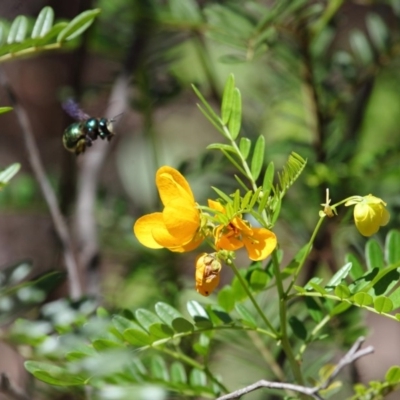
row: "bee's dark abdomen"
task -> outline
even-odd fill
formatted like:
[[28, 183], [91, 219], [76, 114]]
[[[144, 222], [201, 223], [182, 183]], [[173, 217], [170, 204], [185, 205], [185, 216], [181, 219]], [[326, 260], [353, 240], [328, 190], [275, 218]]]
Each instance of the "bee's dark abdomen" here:
[[64, 147], [69, 151], [79, 154], [85, 151], [86, 145], [85, 133], [83, 131], [82, 127], [82, 123], [76, 122], [67, 127], [64, 132], [62, 139]]

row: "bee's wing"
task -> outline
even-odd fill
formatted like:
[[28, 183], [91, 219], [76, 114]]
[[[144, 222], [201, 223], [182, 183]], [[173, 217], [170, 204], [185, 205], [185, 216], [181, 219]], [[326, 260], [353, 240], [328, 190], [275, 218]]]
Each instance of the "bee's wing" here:
[[62, 108], [73, 118], [77, 120], [85, 120], [90, 118], [90, 116], [81, 110], [78, 104], [72, 99], [67, 99], [66, 101], [62, 103]]

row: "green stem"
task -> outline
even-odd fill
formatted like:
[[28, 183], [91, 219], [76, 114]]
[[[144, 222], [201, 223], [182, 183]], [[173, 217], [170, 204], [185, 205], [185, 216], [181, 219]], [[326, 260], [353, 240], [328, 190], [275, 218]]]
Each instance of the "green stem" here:
[[330, 315], [326, 315], [314, 328], [311, 333], [306, 343], [303, 344], [300, 348], [296, 357], [296, 359], [301, 360], [302, 356], [304, 353], [309, 343], [313, 342], [317, 333], [330, 321], [331, 317]]
[[292, 371], [295, 378], [298, 384], [303, 385], [303, 378], [299, 364], [295, 357], [293, 352], [292, 347], [289, 341], [287, 329], [287, 296], [285, 292], [283, 287], [283, 283], [281, 277], [279, 262], [276, 250], [273, 250], [272, 256], [275, 278], [277, 285], [278, 292], [279, 298], [279, 310], [281, 329], [281, 339], [282, 347], [291, 366]]
[[38, 47], [30, 47], [26, 49], [21, 50], [14, 53], [7, 53], [0, 57], [0, 63], [10, 60], [14, 59], [31, 54], [51, 50], [58, 49], [62, 48], [62, 43], [56, 42], [58, 43], [49, 44], [44, 46]]
[[180, 352], [176, 352], [165, 348], [159, 348], [158, 350], [164, 353], [169, 355], [178, 360], [180, 360], [193, 367], [204, 372], [210, 380], [214, 382], [224, 393], [229, 393], [229, 392], [228, 388], [215, 377], [208, 368], [208, 367], [199, 363], [193, 359]]
[[258, 313], [266, 325], [272, 332], [271, 336], [275, 339], [279, 338], [278, 337], [278, 333], [277, 332], [267, 318], [256, 301], [248, 287], [248, 286], [243, 277], [236, 266], [232, 261], [229, 265], [232, 269], [242, 286], [246, 292], [250, 300], [253, 304]]
[[319, 220], [307, 245], [306, 251], [305, 251], [301, 260], [294, 274], [291, 282], [288, 287], [286, 291], [286, 295], [289, 295], [288, 294], [292, 288], [301, 270], [304, 265], [305, 261], [311, 250], [313, 243], [318, 232], [321, 226], [324, 219], [325, 219], [325, 215], [321, 216]]

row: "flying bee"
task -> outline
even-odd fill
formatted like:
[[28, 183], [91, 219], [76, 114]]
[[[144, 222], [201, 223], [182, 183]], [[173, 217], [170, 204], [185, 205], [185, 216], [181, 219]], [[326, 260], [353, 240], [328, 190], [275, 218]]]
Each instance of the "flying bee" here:
[[116, 119], [96, 118], [91, 117], [80, 109], [77, 103], [73, 99], [69, 99], [63, 103], [62, 107], [71, 117], [79, 121], [71, 124], [64, 131], [62, 139], [64, 147], [69, 151], [78, 155], [84, 152], [86, 148], [92, 146], [92, 144], [99, 136], [102, 140], [106, 139], [110, 141], [114, 135], [112, 123]]

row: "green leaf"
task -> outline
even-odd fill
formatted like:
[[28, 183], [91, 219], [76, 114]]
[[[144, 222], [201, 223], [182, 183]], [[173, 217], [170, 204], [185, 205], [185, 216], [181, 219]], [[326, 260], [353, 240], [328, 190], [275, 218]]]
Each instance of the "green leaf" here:
[[251, 164], [251, 173], [254, 180], [255, 180], [259, 177], [263, 164], [264, 157], [265, 151], [265, 139], [263, 135], [260, 135], [256, 141], [252, 159]]
[[260, 269], [256, 269], [251, 272], [250, 281], [250, 288], [254, 290], [255, 291], [259, 291], [264, 289], [267, 284], [269, 280], [269, 276], [268, 275], [264, 270]]
[[324, 313], [319, 305], [315, 299], [311, 297], [306, 297], [305, 299], [305, 303], [309, 313], [313, 320], [318, 323], [321, 321], [324, 316]]
[[366, 65], [370, 64], [373, 60], [373, 53], [370, 45], [366, 37], [362, 31], [355, 29], [350, 35], [350, 44], [352, 49], [354, 53], [361, 62]]
[[232, 110], [233, 100], [235, 86], [234, 75], [230, 74], [226, 82], [224, 89], [221, 107], [221, 115], [222, 123], [226, 126], [230, 118]]
[[159, 355], [156, 355], [151, 358], [150, 367], [150, 371], [153, 378], [166, 382], [170, 381], [169, 380], [168, 369], [164, 359]]
[[[233, 321], [230, 315], [222, 309], [221, 308], [220, 310], [218, 306], [212, 306], [209, 311], [210, 316], [211, 316], [214, 323], [215, 324], [219, 324], [217, 323], [221, 322], [224, 324], [229, 324]], [[216, 318], [213, 317], [215, 316]]]
[[150, 345], [154, 340], [155, 339], [148, 334], [148, 333], [141, 329], [128, 329], [123, 332], [123, 336], [126, 341], [135, 346], [139, 346]]
[[[245, 300], [248, 296], [246, 290], [243, 288], [242, 283], [238, 280], [239, 279], [235, 276], [232, 281], [231, 285], [233, 292], [234, 300], [235, 302]], [[247, 272], [244, 270], [239, 270], [239, 274], [240, 272], [244, 278]], [[245, 281], [247, 285], [247, 281], [245, 279]]]
[[244, 159], [247, 159], [251, 149], [251, 140], [246, 137], [242, 137], [240, 140], [239, 144], [239, 148], [242, 156]]
[[204, 372], [197, 369], [192, 369], [190, 373], [189, 381], [191, 386], [199, 387], [203, 387], [202, 388], [206, 386], [207, 382], [206, 376]]
[[194, 320], [197, 327], [202, 328], [208, 328], [212, 326], [212, 324], [206, 311], [197, 301], [192, 300], [187, 303], [187, 309], [189, 313]]
[[153, 313], [145, 309], [139, 309], [135, 312], [135, 316], [137, 321], [145, 330], [149, 331], [149, 327], [154, 324], [158, 324], [160, 323], [160, 319]]
[[242, 320], [242, 323], [253, 328], [257, 328], [257, 323], [253, 316], [247, 309], [243, 304], [239, 303], [235, 305], [235, 308]]
[[120, 343], [107, 339], [97, 339], [91, 342], [94, 349], [100, 352], [103, 351], [110, 350], [118, 348], [124, 348], [124, 345]]
[[63, 368], [51, 364], [43, 363], [45, 362], [26, 361], [24, 365], [27, 371], [34, 375], [38, 379], [49, 384], [60, 386], [84, 385], [85, 379], [74, 373], [74, 374], [69, 373]]
[[269, 196], [269, 194], [273, 186], [274, 172], [274, 163], [271, 161], [268, 165], [268, 166], [265, 173], [263, 181], [263, 187], [264, 195], [266, 192]]
[[389, 297], [393, 304], [393, 308], [394, 310], [400, 308], [400, 287], [396, 288], [389, 296]]
[[366, 22], [367, 29], [370, 37], [377, 50], [383, 51], [387, 48], [389, 36], [389, 32], [387, 27], [383, 20], [378, 14], [373, 13], [367, 15]]
[[393, 309], [393, 304], [391, 300], [388, 297], [384, 296], [380, 296], [374, 299], [374, 309], [380, 313], [388, 313], [392, 311]]
[[218, 302], [219, 305], [225, 310], [229, 312], [234, 308], [235, 302], [234, 296], [234, 292], [231, 286], [225, 286], [219, 291], [217, 296]]
[[171, 337], [174, 335], [174, 331], [168, 325], [161, 323], [155, 323], [151, 325], [148, 328], [149, 333], [156, 338], [164, 338]]
[[7, 42], [9, 44], [22, 42], [25, 39], [28, 27], [28, 21], [26, 17], [21, 15], [16, 17], [12, 24], [8, 35]]
[[235, 88], [233, 92], [233, 96], [232, 107], [230, 116], [228, 126], [232, 139], [235, 140], [240, 133], [242, 116], [242, 108], [241, 95], [239, 89]]
[[325, 287], [328, 291], [331, 290], [341, 283], [347, 276], [352, 268], [352, 264], [351, 263], [347, 263], [336, 272], [326, 285]]
[[385, 379], [388, 383], [392, 385], [396, 385], [400, 383], [400, 366], [393, 366], [389, 368], [385, 375]]
[[206, 147], [208, 150], [212, 150], [216, 149], [217, 150], [226, 151], [232, 153], [237, 154], [237, 152], [235, 148], [233, 146], [225, 144], [218, 143], [214, 143], [212, 144], [211, 144]]
[[114, 326], [117, 330], [118, 332], [123, 333], [126, 329], [133, 328], [135, 329], [138, 328], [140, 329], [139, 325], [132, 321], [124, 317], [119, 315], [115, 315], [112, 319], [112, 322]]
[[193, 85], [192, 84], [192, 89], [203, 104], [205, 106], [206, 110], [204, 110], [200, 105], [199, 108], [202, 112], [219, 131], [225, 136], [227, 136], [226, 135], [223, 130], [221, 130], [220, 126], [222, 123], [221, 119], [217, 115], [212, 108], [198, 89]]
[[183, 365], [179, 362], [176, 361], [171, 364], [170, 371], [171, 382], [179, 384], [181, 383], [185, 383], [187, 382], [187, 378], [186, 371]]
[[14, 163], [2, 171], [0, 171], [0, 189], [8, 183], [12, 178], [19, 170], [21, 166], [19, 163]]
[[382, 269], [383, 268], [385, 264], [384, 262], [384, 258], [382, 250], [378, 242], [374, 239], [369, 239], [366, 244], [365, 250], [365, 254], [367, 266], [369, 270], [376, 268]]
[[92, 10], [88, 10], [83, 12], [70, 21], [66, 27], [60, 32], [57, 38], [57, 42], [69, 41], [77, 37], [90, 27], [96, 17], [101, 11], [100, 9], [96, 9]]
[[359, 278], [364, 275], [364, 270], [360, 262], [356, 256], [351, 253], [347, 253], [345, 257], [345, 262], [347, 263], [351, 263], [352, 267], [349, 274], [352, 279], [355, 280]]
[[38, 16], [33, 29], [32, 31], [31, 38], [36, 39], [34, 38], [44, 37], [50, 30], [53, 24], [54, 18], [54, 12], [52, 8], [48, 6], [45, 6], [41, 11]]
[[301, 248], [287, 266], [283, 269], [282, 274], [282, 278], [285, 279], [293, 275], [297, 270], [300, 265], [300, 264], [305, 258], [308, 254], [310, 250], [308, 243]]
[[396, 285], [399, 281], [400, 275], [397, 269], [389, 270], [386, 269], [386, 270], [381, 271], [384, 272], [388, 271], [382, 277], [382, 278], [377, 281], [373, 286], [374, 291], [375, 295], [382, 295], [386, 293], [392, 289], [394, 285]]
[[11, 107], [0, 107], [0, 114], [2, 114], [10, 111], [14, 109]]
[[397, 230], [390, 230], [386, 237], [385, 244], [385, 259], [388, 264], [394, 264], [400, 261], [400, 232]]
[[182, 333], [187, 332], [194, 331], [195, 328], [193, 324], [189, 321], [182, 317], [177, 317], [179, 318], [175, 318], [172, 322], [172, 328], [178, 333]]
[[336, 286], [334, 291], [336, 296], [338, 296], [341, 300], [349, 298], [351, 295], [350, 289], [345, 285], [341, 284], [337, 285], [339, 286]]
[[330, 316], [332, 316], [340, 314], [344, 312], [352, 306], [352, 304], [346, 302], [342, 302], [335, 306], [329, 313]]
[[217, 188], [212, 186], [212, 188], [220, 197], [223, 200], [228, 204], [232, 202], [231, 198], [222, 191], [221, 190]]
[[326, 290], [321, 286], [313, 281], [314, 278], [313, 278], [308, 282], [307, 287], [307, 288], [310, 287], [314, 289], [317, 292], [323, 295], [327, 294], [328, 291]]
[[306, 340], [307, 338], [307, 331], [304, 325], [297, 317], [293, 316], [289, 318], [289, 324], [293, 332], [296, 336], [302, 340]]
[[177, 310], [168, 304], [163, 302], [157, 302], [155, 306], [155, 310], [159, 318], [168, 325], [171, 326], [173, 321], [177, 318], [181, 318], [182, 314]]
[[353, 298], [354, 303], [361, 307], [366, 306], [370, 306], [368, 305], [372, 304], [373, 300], [372, 296], [367, 293], [363, 292], [359, 292], [354, 295]]

